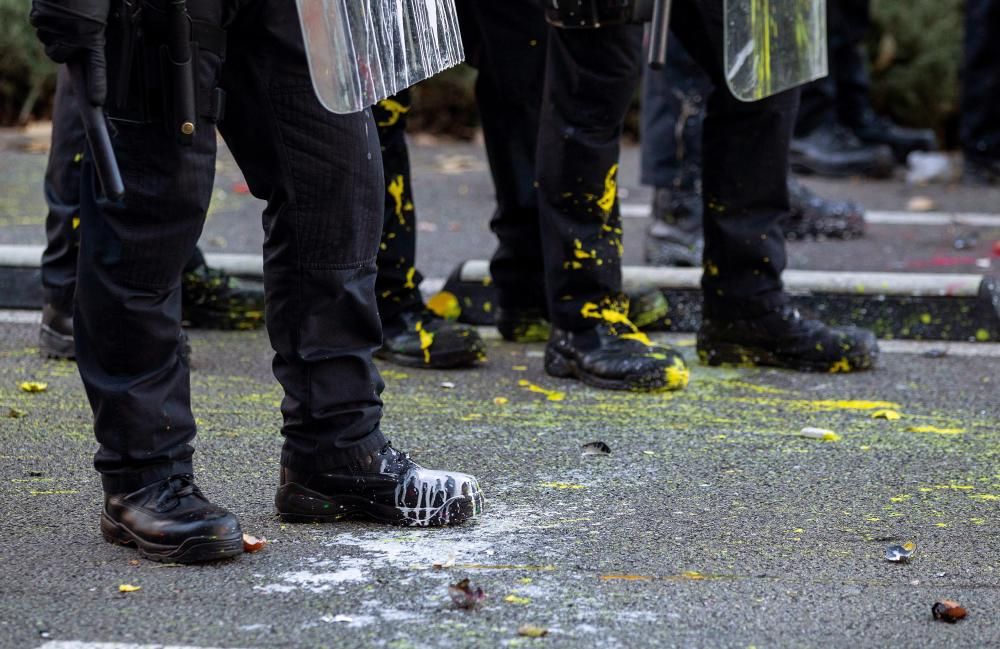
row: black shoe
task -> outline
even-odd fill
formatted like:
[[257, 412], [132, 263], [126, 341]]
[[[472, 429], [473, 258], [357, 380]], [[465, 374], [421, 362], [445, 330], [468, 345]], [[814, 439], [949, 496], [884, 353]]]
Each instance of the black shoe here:
[[850, 130], [838, 124], [824, 124], [814, 129], [805, 136], [793, 138], [790, 149], [791, 168], [794, 172], [836, 177], [855, 176], [866, 176], [878, 178], [886, 178], [892, 175], [895, 162], [892, 151], [888, 146], [867, 144], [860, 141]]
[[750, 319], [732, 320], [704, 319], [697, 335], [697, 349], [702, 362], [715, 366], [725, 364], [774, 366], [806, 371], [831, 372], [847, 372], [870, 369], [875, 365], [879, 352], [876, 338], [871, 331], [854, 327], [834, 328], [815, 320], [803, 319], [795, 309], [786, 306], [760, 317]]
[[996, 185], [1000, 185], [1000, 160], [981, 160], [966, 154], [963, 163], [963, 168], [962, 183], [966, 185], [982, 187]]
[[628, 311], [628, 320], [640, 329], [644, 329], [661, 321], [669, 314], [669, 305], [667, 299], [659, 289], [653, 288], [644, 288], [632, 291], [628, 293], [629, 306]]
[[645, 246], [645, 259], [648, 264], [659, 266], [680, 266], [691, 267], [700, 266], [704, 245], [702, 229], [702, 199], [699, 191], [693, 190], [674, 190], [658, 187], [655, 192], [652, 211], [653, 219], [646, 233]]
[[549, 339], [551, 328], [546, 310], [537, 308], [501, 308], [496, 309], [495, 324], [500, 334], [507, 342], [528, 343], [544, 342]]
[[230, 558], [243, 552], [242, 529], [235, 515], [209, 501], [194, 483], [192, 475], [176, 475], [129, 494], [107, 494], [100, 522], [103, 537], [109, 542], [136, 547], [141, 555], [151, 560], [175, 563], [192, 563]]
[[589, 329], [573, 332], [554, 328], [545, 353], [545, 369], [549, 375], [564, 378], [576, 378], [591, 386], [606, 389], [645, 391], [679, 390], [685, 387], [689, 379], [689, 372], [680, 354], [668, 346], [653, 343], [622, 315], [612, 321], [606, 319]]
[[444, 319], [425, 308], [404, 311], [394, 318], [383, 323], [383, 346], [376, 352], [376, 356], [405, 366], [440, 369], [472, 366], [486, 359], [485, 345], [474, 327]]
[[481, 514], [484, 506], [484, 496], [475, 477], [464, 473], [428, 470], [423, 468], [388, 443], [365, 464], [322, 473], [303, 474], [283, 466], [275, 502], [279, 517], [286, 522], [331, 522], [351, 518], [368, 518], [378, 522], [407, 526], [439, 526], [457, 524]]
[[72, 313], [60, 310], [50, 304], [44, 304], [42, 312], [42, 318], [39, 336], [39, 345], [41, 356], [48, 358], [73, 360], [75, 356]]
[[932, 151], [936, 149], [936, 139], [933, 131], [929, 129], [910, 128], [901, 126], [887, 118], [868, 112], [858, 125], [853, 125], [852, 130], [859, 140], [865, 143], [879, 145], [888, 145], [892, 150], [897, 162], [905, 164], [909, 153], [915, 151]]
[[261, 284], [237, 279], [220, 270], [203, 264], [183, 274], [181, 283], [183, 319], [190, 327], [226, 330], [245, 330], [257, 328], [264, 323], [264, 292]]
[[788, 218], [782, 220], [781, 225], [786, 238], [792, 240], [810, 238], [852, 239], [864, 236], [865, 228], [864, 209], [852, 201], [837, 201], [825, 199], [813, 193], [810, 189], [790, 175], [788, 181], [790, 205], [790, 213]]

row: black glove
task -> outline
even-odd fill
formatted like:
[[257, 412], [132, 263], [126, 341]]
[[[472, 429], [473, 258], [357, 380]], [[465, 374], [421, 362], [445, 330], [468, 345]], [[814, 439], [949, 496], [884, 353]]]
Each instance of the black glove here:
[[33, 0], [30, 15], [30, 22], [36, 29], [39, 38], [45, 45], [46, 54], [56, 63], [81, 62], [86, 70], [87, 84], [87, 98], [92, 105], [103, 106], [107, 93], [107, 80], [105, 50], [105, 35], [110, 7], [110, 0]]

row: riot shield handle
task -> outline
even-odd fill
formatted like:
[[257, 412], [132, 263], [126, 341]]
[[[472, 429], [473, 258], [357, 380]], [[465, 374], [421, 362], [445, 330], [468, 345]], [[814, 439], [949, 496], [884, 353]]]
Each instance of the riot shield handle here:
[[649, 67], [654, 70], [660, 70], [665, 66], [669, 33], [669, 28], [671, 0], [654, 0], [650, 30]]
[[66, 65], [75, 92], [88, 143], [93, 157], [98, 178], [106, 198], [116, 202], [124, 199], [125, 189], [112, 145], [103, 107], [91, 104], [88, 100], [86, 71], [81, 61], [71, 61]]

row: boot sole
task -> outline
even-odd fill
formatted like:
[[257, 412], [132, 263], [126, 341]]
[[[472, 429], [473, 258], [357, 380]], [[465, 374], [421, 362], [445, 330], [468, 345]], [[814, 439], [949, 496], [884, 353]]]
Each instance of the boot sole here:
[[243, 542], [241, 533], [232, 538], [222, 539], [211, 537], [192, 537], [175, 546], [150, 543], [140, 538], [123, 525], [114, 522], [102, 511], [100, 523], [103, 538], [110, 543], [130, 547], [135, 547], [143, 558], [160, 562], [187, 564], [227, 559], [243, 553]]
[[728, 343], [714, 343], [707, 345], [699, 343], [697, 348], [699, 357], [705, 364], [715, 367], [724, 365], [741, 366], [767, 366], [811, 372], [853, 372], [867, 370], [873, 368], [878, 358], [877, 348], [864, 356], [844, 357], [848, 364], [847, 369], [841, 365], [842, 361], [811, 361], [795, 357], [781, 355], [764, 349]]
[[432, 354], [429, 362], [425, 362], [424, 356], [417, 357], [399, 353], [380, 350], [375, 353], [375, 357], [386, 360], [398, 365], [409, 367], [431, 369], [451, 369], [465, 367], [472, 367], [485, 360], [485, 349], [476, 351], [462, 350], [458, 351]]
[[39, 342], [40, 352], [43, 357], [54, 359], [72, 360], [75, 359], [75, 349], [73, 335], [60, 334], [47, 325], [43, 324], [40, 329]]
[[438, 508], [404, 509], [393, 506], [381, 505], [363, 497], [345, 496], [334, 499], [294, 483], [288, 483], [279, 487], [275, 501], [280, 520], [291, 523], [331, 523], [351, 519], [368, 519], [376, 522], [409, 527], [437, 527], [459, 524], [482, 513], [486, 501], [481, 490], [470, 496], [462, 496], [449, 499]]
[[685, 385], [671, 385], [663, 371], [659, 371], [645, 375], [634, 375], [621, 379], [610, 379], [592, 374], [582, 369], [575, 361], [549, 349], [545, 351], [545, 369], [548, 374], [560, 378], [575, 378], [587, 385], [602, 389], [641, 392], [653, 392], [682, 389]]

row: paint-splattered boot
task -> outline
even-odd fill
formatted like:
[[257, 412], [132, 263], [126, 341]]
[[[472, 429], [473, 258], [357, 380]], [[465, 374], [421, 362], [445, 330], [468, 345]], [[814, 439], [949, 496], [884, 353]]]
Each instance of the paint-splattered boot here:
[[474, 327], [444, 319], [424, 307], [405, 311], [394, 317], [383, 322], [383, 346], [376, 352], [376, 356], [406, 366], [433, 369], [468, 367], [486, 360], [485, 344]]
[[879, 352], [876, 338], [871, 331], [854, 327], [834, 328], [819, 321], [802, 318], [795, 308], [784, 306], [762, 316], [750, 319], [723, 320], [705, 317], [697, 336], [697, 350], [702, 361], [713, 366], [725, 364], [774, 366], [805, 371], [832, 372], [848, 372], [871, 369], [875, 365]]
[[508, 308], [498, 307], [495, 316], [495, 324], [500, 334], [506, 341], [520, 343], [531, 343], [544, 342], [548, 340], [551, 332], [551, 327], [546, 310], [538, 308]]
[[427, 470], [387, 443], [379, 451], [360, 463], [321, 473], [302, 473], [282, 466], [280, 483], [275, 502], [280, 518], [288, 522], [331, 522], [353, 518], [366, 518], [384, 523], [407, 526], [441, 526], [461, 523], [482, 513], [484, 506], [484, 496], [475, 477], [460, 472]]
[[600, 322], [591, 328], [580, 331], [568, 331], [554, 328], [545, 351], [545, 370], [552, 376], [578, 379], [591, 386], [604, 389], [647, 391], [679, 390], [685, 387], [689, 379], [689, 371], [681, 355], [669, 346], [655, 344], [623, 316], [616, 322]]
[[852, 239], [864, 236], [865, 228], [864, 208], [852, 201], [837, 201], [820, 197], [793, 176], [789, 176], [788, 185], [790, 210], [788, 216], [781, 221], [781, 226], [786, 238], [790, 240], [813, 238]]
[[262, 285], [237, 279], [223, 271], [202, 264], [183, 273], [181, 282], [183, 319], [190, 327], [226, 330], [244, 330], [257, 328], [264, 323], [264, 293]]

